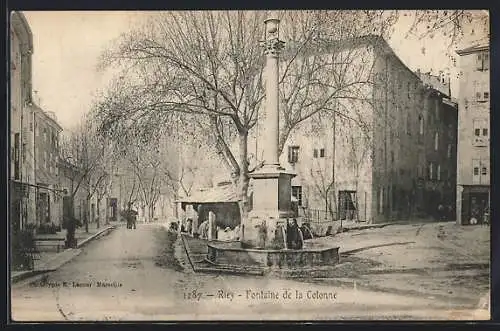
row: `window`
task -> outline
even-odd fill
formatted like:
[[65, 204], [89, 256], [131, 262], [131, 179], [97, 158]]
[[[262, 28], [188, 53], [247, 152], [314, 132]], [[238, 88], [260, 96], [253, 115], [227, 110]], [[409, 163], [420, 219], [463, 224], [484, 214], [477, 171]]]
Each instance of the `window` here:
[[298, 206], [302, 206], [302, 187], [300, 186], [292, 186], [292, 194], [298, 201]]
[[477, 102], [487, 102], [489, 99], [489, 86], [488, 82], [482, 82], [474, 81], [473, 83], [475, 95], [475, 98]]
[[488, 160], [480, 159], [473, 159], [472, 162], [473, 174], [472, 183], [475, 184], [489, 184], [489, 178], [488, 174], [489, 162]]
[[298, 162], [299, 154], [299, 146], [289, 146], [288, 155], [288, 162], [293, 164], [294, 163]]
[[489, 139], [488, 119], [473, 119], [473, 145], [478, 147], [482, 147], [487, 146]]
[[15, 133], [14, 138], [14, 177], [17, 181], [18, 180], [20, 179], [20, 170], [21, 172], [20, 165], [20, 133]]
[[454, 137], [454, 128], [452, 124], [449, 124], [448, 127], [448, 137], [449, 139], [453, 139]]
[[318, 156], [318, 151], [319, 150], [315, 149], [313, 151], [313, 158], [317, 158]]
[[477, 70], [482, 71], [484, 71], [489, 69], [489, 53], [487, 52], [480, 52], [482, 53], [478, 53], [476, 59]]
[[474, 167], [473, 174], [474, 172], [474, 176], [478, 176], [479, 174], [479, 167]]
[[391, 151], [391, 163], [394, 163], [395, 158], [394, 157], [394, 153], [395, 152]]
[[320, 150], [320, 157], [323, 158], [325, 157], [325, 150], [326, 149], [322, 148]]
[[441, 181], [441, 169], [439, 164], [438, 164], [436, 172], [438, 182], [440, 179]]
[[409, 81], [407, 84], [407, 96], [409, 100], [411, 98], [411, 94], [410, 92], [411, 88], [411, 84]]
[[435, 134], [434, 145], [435, 151], [438, 151], [439, 147], [439, 134], [437, 131]]
[[452, 145], [450, 144], [448, 144], [447, 149], [447, 157], [450, 158], [451, 158], [452, 154]]
[[428, 172], [428, 179], [432, 180], [433, 178], [433, 170], [434, 170], [433, 168], [434, 166], [432, 162], [429, 163]]
[[424, 134], [424, 120], [422, 115], [419, 115], [419, 134], [422, 135]]

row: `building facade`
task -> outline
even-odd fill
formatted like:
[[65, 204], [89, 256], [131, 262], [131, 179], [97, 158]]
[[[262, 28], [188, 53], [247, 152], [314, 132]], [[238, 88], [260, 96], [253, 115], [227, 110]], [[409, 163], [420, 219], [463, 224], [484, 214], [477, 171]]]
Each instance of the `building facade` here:
[[[83, 170], [68, 160], [60, 158], [57, 163], [58, 173], [58, 185], [62, 190], [66, 190], [68, 195], [72, 197], [74, 217], [83, 223], [87, 212], [91, 213], [90, 209], [93, 202], [93, 200], [87, 201], [87, 196], [89, 192], [89, 188], [86, 183], [83, 177], [84, 175]], [[62, 199], [59, 199], [58, 211], [62, 211]], [[58, 219], [61, 225], [62, 224], [63, 218], [61, 213]]]
[[36, 225], [51, 224], [61, 225], [63, 188], [60, 187], [58, 162], [59, 154], [59, 135], [63, 129], [58, 123], [53, 113], [50, 113], [33, 104], [31, 107], [34, 113], [34, 160], [36, 179]]
[[14, 11], [11, 15], [10, 34], [10, 177], [10, 204], [11, 208], [10, 219], [14, 229], [22, 229], [27, 224], [35, 220], [35, 197], [33, 189], [35, 180], [34, 175], [32, 131], [33, 133], [33, 114], [30, 107], [32, 100], [32, 63], [33, 43], [32, 32], [23, 14]]
[[459, 88], [458, 137], [457, 178], [457, 224], [463, 224], [480, 223], [489, 219], [490, 191], [490, 97], [489, 45], [477, 45], [457, 51], [459, 57], [459, 66], [461, 70]]
[[416, 217], [428, 217], [435, 213], [439, 204], [450, 204], [454, 200], [455, 182], [453, 175], [456, 168], [456, 106], [449, 99], [449, 82], [442, 78], [410, 71], [382, 38], [368, 37], [355, 45], [361, 50], [355, 58], [362, 58], [366, 62], [357, 64], [370, 67], [368, 82], [362, 86], [367, 100], [354, 101], [347, 98], [338, 98], [334, 115], [308, 119], [299, 125], [290, 136], [280, 158], [280, 163], [298, 175], [292, 179], [292, 191], [304, 213], [316, 213], [316, 218], [353, 219], [371, 222], [379, 222]]

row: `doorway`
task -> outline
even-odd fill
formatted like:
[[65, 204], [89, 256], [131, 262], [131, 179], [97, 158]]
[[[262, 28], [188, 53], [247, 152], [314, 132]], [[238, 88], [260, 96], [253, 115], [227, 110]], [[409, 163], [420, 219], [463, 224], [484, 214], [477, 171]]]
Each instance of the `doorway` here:
[[344, 190], [339, 192], [339, 198], [338, 196], [339, 204], [338, 202], [339, 210], [339, 219], [344, 220], [352, 220], [356, 218], [356, 211], [357, 191]]
[[485, 220], [485, 215], [489, 215], [489, 192], [468, 192], [464, 191], [462, 198], [462, 224], [482, 224]]
[[41, 224], [50, 222], [50, 205], [49, 194], [45, 192], [40, 192], [38, 195], [37, 214], [38, 222]]

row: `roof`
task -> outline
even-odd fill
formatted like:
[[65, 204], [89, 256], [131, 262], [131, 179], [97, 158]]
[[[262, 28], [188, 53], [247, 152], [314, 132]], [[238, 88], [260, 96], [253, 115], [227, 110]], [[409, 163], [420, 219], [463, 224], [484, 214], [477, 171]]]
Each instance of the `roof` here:
[[54, 114], [46, 111], [34, 103], [31, 103], [30, 106], [36, 114], [38, 114], [48, 123], [52, 126], [59, 132], [63, 131], [63, 129], [59, 123], [57, 121]]
[[227, 203], [236, 202], [240, 201], [240, 200], [233, 185], [225, 185], [223, 186], [218, 186], [211, 188], [201, 189], [195, 192], [191, 195], [187, 197], [179, 198], [176, 202], [195, 203]]
[[405, 70], [411, 75], [418, 80], [420, 80], [419, 76], [405, 64], [395, 52], [389, 44], [386, 39], [381, 36], [372, 34], [366, 34], [368, 35], [357, 36], [340, 40], [324, 40], [317, 44], [309, 47], [310, 52], [323, 52], [327, 53], [332, 51], [336, 51], [346, 49], [351, 49], [370, 46], [380, 54], [392, 56], [401, 66]]
[[489, 50], [489, 44], [478, 44], [462, 49], [463, 50], [458, 50], [455, 52], [459, 55], [464, 55], [471, 54], [477, 52]]
[[[187, 197], [179, 198], [176, 202], [189, 203], [199, 203], [203, 204], [212, 203], [228, 203], [239, 202], [240, 199], [233, 185], [224, 185], [218, 186], [211, 188], [201, 189], [197, 191], [191, 195]], [[292, 195], [291, 200], [297, 202], [297, 198]], [[251, 190], [249, 187], [249, 194]]]

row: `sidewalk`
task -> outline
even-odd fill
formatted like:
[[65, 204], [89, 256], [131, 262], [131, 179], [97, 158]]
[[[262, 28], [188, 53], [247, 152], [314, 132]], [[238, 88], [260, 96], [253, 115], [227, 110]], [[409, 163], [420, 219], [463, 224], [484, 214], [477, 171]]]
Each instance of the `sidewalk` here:
[[[77, 229], [75, 235], [77, 239], [77, 248], [70, 248], [62, 250], [58, 253], [54, 249], [40, 252], [40, 259], [35, 261], [34, 270], [11, 271], [11, 283], [14, 283], [29, 277], [42, 273], [54, 271], [80, 254], [82, 247], [94, 239], [112, 230], [121, 224], [118, 222], [112, 222], [108, 225], [102, 224], [98, 229], [95, 223], [89, 224], [89, 232], [87, 233], [84, 226]], [[55, 234], [49, 234], [37, 235], [36, 238], [65, 238], [66, 234], [65, 229]]]

